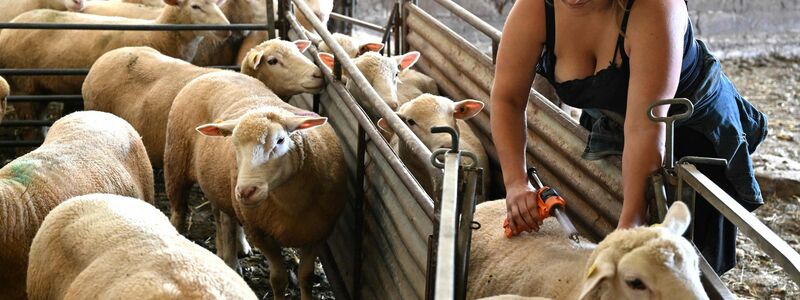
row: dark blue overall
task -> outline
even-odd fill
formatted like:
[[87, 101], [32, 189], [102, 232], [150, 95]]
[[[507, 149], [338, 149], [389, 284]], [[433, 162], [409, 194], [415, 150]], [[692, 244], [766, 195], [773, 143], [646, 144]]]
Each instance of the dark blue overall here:
[[[763, 204], [760, 189], [755, 179], [750, 155], [767, 135], [767, 118], [742, 97], [722, 71], [719, 61], [711, 55], [703, 43], [695, 39], [690, 21], [684, 37], [684, 50], [679, 84], [675, 98], [689, 98], [694, 105], [694, 113], [690, 118], [676, 123], [674, 148], [676, 160], [684, 156], [698, 156], [726, 158], [729, 162], [728, 167], [699, 165], [698, 169], [711, 179], [746, 208], [751, 211]], [[568, 105], [584, 109], [579, 123], [591, 132], [583, 157], [587, 159], [597, 159], [609, 155], [621, 155], [624, 143], [622, 121], [626, 112], [628, 87], [630, 74], [629, 59], [624, 50], [624, 36], [628, 19], [634, 0], [629, 0], [622, 21], [614, 55], [608, 68], [604, 69], [589, 77], [561, 82], [555, 81], [555, 13], [553, 5], [545, 1], [547, 33], [545, 46], [536, 70], [553, 85], [559, 98]], [[737, 231], [736, 227], [719, 214], [704, 198], [697, 194], [696, 205], [695, 243], [717, 273], [721, 274], [735, 266], [735, 243]], [[621, 65], [615, 65], [617, 52], [621, 55]], [[670, 113], [678, 112], [682, 108], [672, 107]]]

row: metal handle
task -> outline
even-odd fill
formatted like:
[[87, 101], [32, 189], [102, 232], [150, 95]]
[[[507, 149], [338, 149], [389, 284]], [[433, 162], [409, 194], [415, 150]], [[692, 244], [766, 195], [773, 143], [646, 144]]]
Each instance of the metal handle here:
[[[648, 108], [647, 113], [648, 117], [651, 121], [658, 122], [667, 122], [671, 121], [682, 120], [690, 117], [693, 113], [694, 106], [691, 101], [685, 98], [676, 98], [674, 99], [667, 99], [659, 100], [651, 104]], [[682, 105], [686, 107], [686, 111], [682, 113], [674, 115], [663, 117], [656, 117], [653, 113], [655, 108], [663, 105]]]
[[705, 164], [712, 165], [727, 166], [728, 162], [726, 159], [718, 158], [703, 157], [691, 156], [686, 156], [681, 158], [678, 162], [678, 164], [690, 163], [697, 164]]
[[431, 128], [431, 133], [447, 133], [451, 135], [451, 148], [450, 153], [454, 153], [459, 151], [459, 139], [458, 134], [455, 130], [454, 128], [447, 126], [436, 126]]

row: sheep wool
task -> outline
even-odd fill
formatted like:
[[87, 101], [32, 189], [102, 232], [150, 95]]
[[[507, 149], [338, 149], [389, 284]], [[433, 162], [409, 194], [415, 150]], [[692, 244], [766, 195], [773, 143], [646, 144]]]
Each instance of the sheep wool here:
[[112, 193], [142, 199], [150, 203], [154, 202], [153, 171], [138, 133], [125, 121], [108, 113], [88, 111], [70, 114], [55, 122], [42, 146], [31, 152], [14, 160], [0, 170], [0, 251], [0, 295], [14, 299], [24, 298], [27, 263], [30, 244], [40, 224], [49, 211], [66, 199], [90, 193]]
[[244, 280], [215, 255], [179, 234], [171, 225], [165, 215], [151, 205], [137, 199], [109, 194], [92, 194], [72, 198], [57, 206], [44, 220], [41, 227], [32, 242], [27, 284], [27, 292], [30, 299], [251, 299], [258, 299]]

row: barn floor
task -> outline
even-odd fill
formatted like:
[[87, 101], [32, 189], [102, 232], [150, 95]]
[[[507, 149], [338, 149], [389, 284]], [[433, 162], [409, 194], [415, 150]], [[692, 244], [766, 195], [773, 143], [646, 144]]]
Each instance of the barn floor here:
[[[723, 61], [725, 72], [744, 96], [769, 117], [769, 136], [757, 150], [753, 160], [757, 172], [800, 172], [800, 91], [800, 58], [791, 59], [772, 57], [768, 58]], [[762, 251], [749, 239], [739, 234], [737, 255], [738, 266], [724, 275], [723, 280], [738, 297], [746, 299], [800, 299], [800, 288]], [[800, 251], [800, 195], [790, 196], [779, 196], [765, 192], [765, 205], [755, 211], [756, 216], [774, 231], [797, 251]]]

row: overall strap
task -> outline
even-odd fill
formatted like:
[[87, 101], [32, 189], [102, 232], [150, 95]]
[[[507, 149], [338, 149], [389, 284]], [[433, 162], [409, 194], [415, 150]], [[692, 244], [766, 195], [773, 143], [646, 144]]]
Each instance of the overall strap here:
[[619, 52], [623, 60], [623, 61], [627, 61], [628, 57], [624, 49], [624, 43], [625, 35], [627, 27], [628, 20], [634, 0], [628, 0], [626, 6], [622, 21], [620, 28], [620, 34], [619, 34], [614, 53], [611, 63], [614, 64], [616, 60], [617, 52]]
[[551, 55], [555, 54], [554, 50], [555, 38], [555, 24], [554, 5], [548, 1], [543, 1], [545, 6], [546, 36], [546, 48], [547, 52]]

